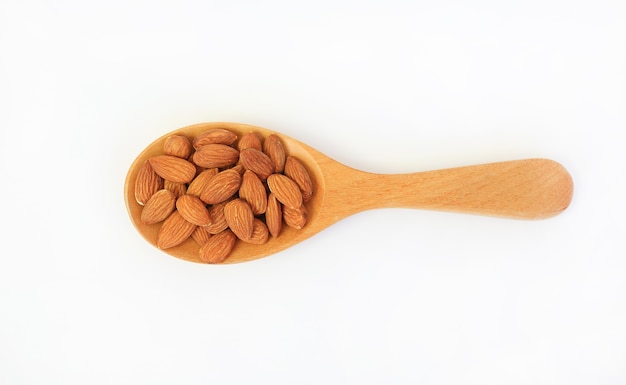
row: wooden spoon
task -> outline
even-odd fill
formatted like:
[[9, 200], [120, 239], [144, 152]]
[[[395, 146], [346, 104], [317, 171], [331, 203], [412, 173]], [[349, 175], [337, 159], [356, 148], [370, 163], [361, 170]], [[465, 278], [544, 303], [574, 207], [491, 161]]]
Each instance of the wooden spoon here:
[[[289, 137], [260, 127], [235, 123], [202, 123], [181, 128], [158, 138], [139, 155], [129, 169], [125, 183], [125, 201], [132, 222], [141, 235], [156, 248], [156, 235], [160, 225], [144, 225], [140, 218], [142, 208], [134, 198], [135, 181], [139, 169], [146, 159], [162, 153], [163, 141], [170, 135], [181, 134], [191, 138], [208, 129], [223, 128], [233, 131], [240, 136], [253, 130], [264, 138], [273, 132], [281, 138], [287, 154], [297, 157], [305, 166], [311, 175], [314, 187], [313, 199], [307, 203], [308, 219], [304, 228], [297, 230], [284, 226], [280, 235], [261, 245], [238, 242], [232, 253], [223, 263], [232, 263], [250, 261], [279, 252], [308, 238], [342, 219], [361, 211], [378, 208], [405, 208], [438, 210], [522, 219], [537, 219], [550, 217], [558, 214], [567, 208], [572, 198], [573, 186], [572, 178], [563, 166], [554, 161], [545, 159], [527, 159], [405, 174], [375, 174], [357, 170], [341, 164], [307, 145]], [[180, 245], [163, 251], [175, 257], [194, 262], [200, 262], [198, 243], [190, 239]]]

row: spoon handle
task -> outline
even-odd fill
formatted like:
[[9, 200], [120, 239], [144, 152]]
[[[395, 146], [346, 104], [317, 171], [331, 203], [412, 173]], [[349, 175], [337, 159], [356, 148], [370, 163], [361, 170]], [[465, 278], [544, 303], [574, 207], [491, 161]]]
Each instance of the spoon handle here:
[[544, 159], [525, 159], [520, 160], [405, 174], [373, 174], [355, 170], [351, 173], [345, 173], [342, 180], [337, 180], [328, 187], [337, 190], [332, 194], [343, 195], [342, 202], [350, 202], [347, 209], [356, 212], [375, 208], [396, 207], [437, 210], [525, 219], [539, 219], [556, 215], [566, 209], [571, 201], [573, 189], [572, 178], [565, 168], [555, 161]]

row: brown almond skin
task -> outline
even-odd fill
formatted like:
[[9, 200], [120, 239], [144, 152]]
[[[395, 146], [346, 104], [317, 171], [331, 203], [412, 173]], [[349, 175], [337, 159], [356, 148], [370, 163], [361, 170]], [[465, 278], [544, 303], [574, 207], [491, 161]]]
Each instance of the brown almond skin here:
[[263, 152], [271, 159], [274, 166], [274, 173], [282, 173], [284, 169], [286, 158], [285, 150], [281, 141], [279, 137], [274, 134], [270, 134], [263, 143]]
[[196, 176], [196, 168], [190, 161], [170, 155], [158, 155], [149, 159], [151, 165], [155, 172], [164, 179], [179, 183], [188, 183]]
[[251, 207], [254, 214], [259, 215], [265, 212], [267, 205], [267, 194], [266, 189], [259, 177], [253, 172], [249, 170], [246, 170], [243, 175], [239, 193], [240, 198], [245, 199]]
[[265, 214], [266, 224], [270, 233], [273, 237], [277, 237], [280, 233], [282, 229], [283, 214], [282, 213], [282, 207], [281, 203], [277, 200], [275, 194], [270, 193], [268, 197], [268, 202], [266, 212]]
[[239, 160], [239, 150], [228, 145], [214, 143], [216, 144], [208, 144], [197, 148], [192, 157], [194, 163], [200, 167], [209, 168], [225, 168], [233, 165]]
[[224, 201], [233, 196], [239, 189], [242, 179], [241, 175], [236, 170], [228, 169], [220, 172], [210, 179], [200, 196], [201, 200], [208, 204], [216, 204]]
[[263, 152], [253, 148], [248, 148], [241, 151], [239, 160], [246, 170], [250, 170], [254, 172], [258, 175], [261, 180], [265, 180], [270, 175], [274, 172], [274, 165], [271, 159]]
[[237, 135], [229, 130], [223, 129], [213, 129], [202, 132], [193, 139], [193, 147], [197, 149], [205, 145], [212, 144], [219, 144], [230, 145], [234, 143], [237, 139]]
[[200, 165], [195, 164], [194, 159], [193, 161], [193, 156], [195, 153], [195, 148], [187, 159], [190, 162], [195, 165], [196, 169], [196, 177], [203, 171], [207, 169], [207, 168], [199, 166]]
[[138, 172], [135, 184], [135, 198], [138, 204], [145, 205], [152, 195], [163, 188], [164, 184], [164, 180], [155, 172], [150, 163], [147, 159], [141, 167]]
[[268, 177], [267, 182], [269, 189], [284, 206], [292, 208], [299, 208], [302, 204], [302, 194], [297, 184], [290, 178], [282, 174], [273, 174]]
[[237, 171], [240, 175], [244, 176], [243, 175], [246, 170], [241, 164], [238, 164], [230, 168], [235, 171]]
[[283, 218], [285, 223], [290, 227], [297, 229], [302, 229], [305, 225], [307, 221], [307, 212], [306, 207], [303, 205], [296, 209], [288, 207], [287, 206], [283, 207]]
[[293, 180], [299, 187], [302, 194], [303, 202], [307, 202], [310, 201], [313, 195], [313, 184], [310, 175], [302, 163], [296, 158], [292, 156], [288, 156], [285, 163], [284, 174]]
[[237, 239], [235, 235], [232, 231], [227, 229], [210, 237], [208, 240], [200, 249], [199, 255], [201, 260], [206, 263], [214, 264], [223, 262], [231, 253], [235, 245]]
[[257, 218], [254, 218], [253, 230], [250, 238], [246, 240], [246, 242], [259, 245], [267, 242], [269, 238], [269, 232], [267, 227], [265, 223], [261, 220]]
[[211, 222], [211, 218], [208, 210], [205, 205], [205, 203], [196, 196], [192, 195], [183, 195], [176, 200], [176, 208], [185, 220], [198, 226], [208, 226]]
[[175, 209], [176, 198], [173, 192], [163, 189], [156, 192], [146, 203], [141, 212], [141, 221], [145, 224], [155, 224], [164, 221]]
[[197, 226], [185, 220], [178, 211], [173, 211], [167, 219], [163, 222], [157, 234], [157, 247], [161, 249], [167, 249], [178, 245], [184, 242], [189, 238], [196, 228]]
[[216, 168], [211, 168], [203, 171], [198, 174], [189, 184], [187, 188], [187, 192], [186, 193], [190, 195], [194, 195], [200, 197], [201, 193], [206, 187], [210, 179], [217, 174], [219, 170]]
[[192, 145], [188, 138], [182, 135], [173, 135], [166, 138], [164, 142], [163, 149], [164, 154], [169, 155], [175, 156], [181, 158], [186, 159], [190, 156], [192, 149]]
[[198, 226], [191, 235], [192, 238], [201, 246], [205, 244], [211, 237], [212, 235], [208, 230], [206, 227]]
[[245, 200], [238, 198], [227, 203], [224, 208], [224, 217], [229, 227], [238, 238], [245, 241], [251, 238], [254, 225], [254, 215], [250, 206]]
[[187, 189], [187, 185], [184, 183], [178, 183], [167, 180], [165, 180], [164, 183], [164, 189], [168, 190], [172, 192], [173, 192], [176, 197], [177, 198], [181, 196], [186, 194]]
[[212, 234], [217, 234], [223, 231], [228, 228], [228, 225], [225, 218], [224, 213], [224, 208], [227, 202], [222, 202], [217, 204], [213, 205], [209, 208], [209, 212], [212, 222], [211, 224], [205, 227], [208, 232]]
[[237, 148], [241, 151], [248, 148], [253, 148], [259, 151], [262, 151], [262, 143], [259, 135], [254, 132], [248, 132], [242, 136], [237, 145]]

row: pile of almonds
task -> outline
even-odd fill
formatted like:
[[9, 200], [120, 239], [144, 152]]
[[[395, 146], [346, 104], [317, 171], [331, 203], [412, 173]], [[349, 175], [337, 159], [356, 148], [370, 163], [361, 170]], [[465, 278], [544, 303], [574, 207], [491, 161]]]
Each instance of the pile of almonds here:
[[138, 173], [135, 185], [135, 199], [142, 206], [141, 221], [148, 225], [160, 225], [155, 243], [161, 249], [172, 248], [184, 242], [190, 237], [200, 245], [199, 258], [206, 263], [221, 263], [228, 257], [238, 240], [255, 244], [262, 244], [281, 233], [283, 222], [290, 227], [300, 229], [305, 225], [307, 218], [305, 203], [312, 199], [313, 187], [310, 175], [299, 160], [287, 154], [279, 137], [272, 133], [263, 139], [255, 132], [246, 133], [240, 138], [233, 131], [218, 128], [208, 130], [192, 138], [181, 135], [172, 135], [164, 141], [163, 154], [154, 156], [145, 161]]

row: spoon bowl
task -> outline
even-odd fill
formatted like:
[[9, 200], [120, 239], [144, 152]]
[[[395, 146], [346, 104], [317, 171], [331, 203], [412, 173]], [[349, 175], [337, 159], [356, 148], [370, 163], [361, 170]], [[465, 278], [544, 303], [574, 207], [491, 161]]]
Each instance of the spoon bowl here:
[[[191, 138], [209, 129], [220, 128], [232, 131], [239, 137], [249, 132], [255, 132], [264, 138], [271, 134], [279, 135], [287, 154], [298, 158], [309, 172], [313, 185], [313, 198], [305, 204], [308, 214], [306, 226], [298, 230], [285, 226], [278, 237], [270, 237], [266, 244], [258, 245], [238, 241], [230, 256], [222, 263], [234, 263], [250, 261], [274, 254], [305, 240], [342, 219], [359, 212], [376, 208], [407, 208], [436, 210], [521, 219], [536, 219], [547, 218], [558, 214], [567, 208], [572, 198], [573, 186], [571, 177], [565, 168], [555, 161], [544, 159], [526, 159], [404, 174], [375, 174], [354, 169], [338, 162], [309, 146], [285, 135], [263, 128], [245, 124], [216, 122], [195, 124], [172, 131], [158, 138], [142, 151], [131, 165], [126, 178], [124, 190], [125, 203], [133, 225], [149, 243], [156, 247], [156, 239], [160, 225], [146, 225], [141, 220], [142, 206], [135, 201], [135, 182], [139, 170], [145, 161], [153, 156], [162, 154], [163, 143], [170, 135], [183, 135]], [[163, 251], [172, 256], [191, 262], [203, 263], [199, 257], [200, 246], [191, 238], [181, 244]]]

